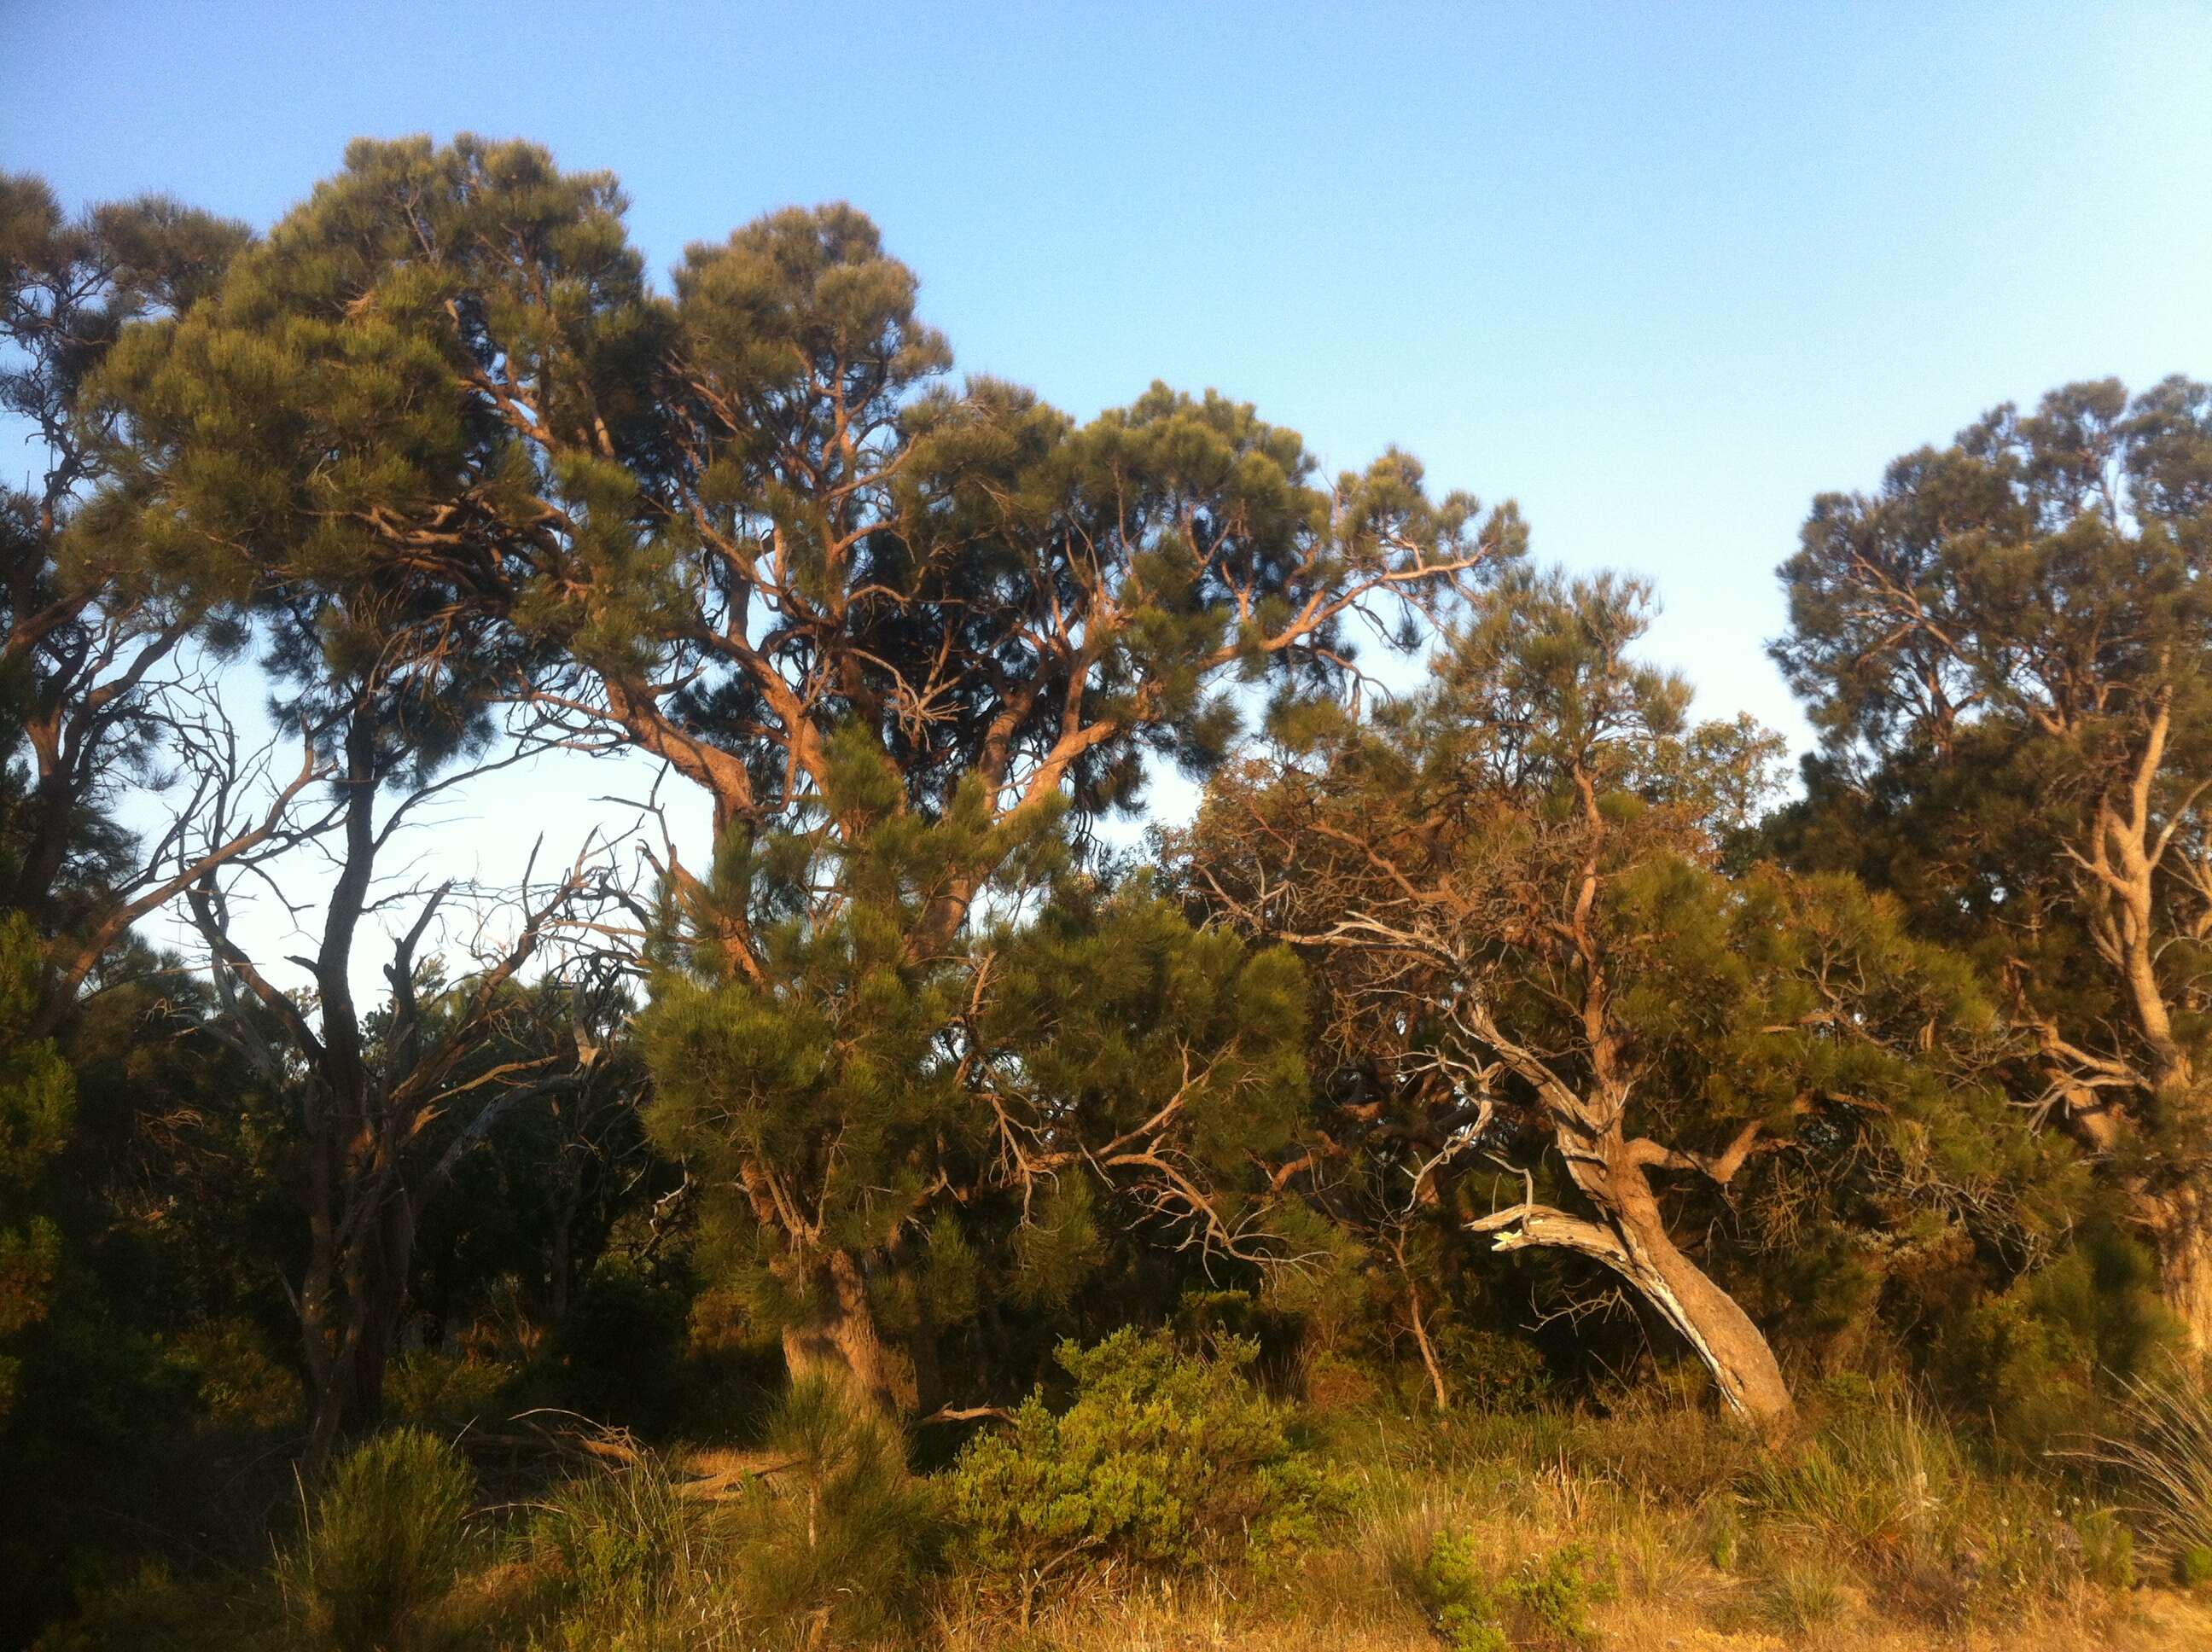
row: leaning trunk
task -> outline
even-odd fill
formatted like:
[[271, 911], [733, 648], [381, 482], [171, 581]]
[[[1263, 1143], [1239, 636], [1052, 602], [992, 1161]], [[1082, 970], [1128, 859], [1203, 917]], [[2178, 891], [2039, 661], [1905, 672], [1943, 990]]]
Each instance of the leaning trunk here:
[[843, 1394], [860, 1411], [891, 1418], [912, 1412], [916, 1402], [913, 1367], [880, 1335], [860, 1260], [849, 1252], [833, 1251], [813, 1277], [810, 1314], [784, 1328], [782, 1339], [787, 1370], [793, 1382], [818, 1379]]
[[1748, 1315], [1674, 1243], [1644, 1174], [1616, 1142], [1610, 1154], [1584, 1147], [1568, 1158], [1570, 1175], [1599, 1213], [1596, 1221], [1534, 1203], [1513, 1207], [1470, 1224], [1474, 1231], [1492, 1234], [1499, 1250], [1540, 1247], [1573, 1250], [1604, 1265], [1680, 1333], [1708, 1369], [1722, 1397], [1735, 1413], [1765, 1433], [1785, 1431], [1795, 1412], [1791, 1397], [1771, 1346]]
[[1625, 1253], [1614, 1269], [1690, 1343], [1707, 1368], [1724, 1400], [1738, 1415], [1765, 1431], [1787, 1424], [1795, 1412], [1791, 1395], [1769, 1342], [1745, 1311], [1673, 1242], [1647, 1186], [1623, 1189], [1611, 1223]]

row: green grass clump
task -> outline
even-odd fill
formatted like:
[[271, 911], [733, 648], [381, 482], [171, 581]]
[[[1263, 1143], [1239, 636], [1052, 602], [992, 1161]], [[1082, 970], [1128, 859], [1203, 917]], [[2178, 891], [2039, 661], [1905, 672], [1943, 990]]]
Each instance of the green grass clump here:
[[532, 1512], [521, 1534], [520, 1552], [549, 1594], [553, 1625], [543, 1640], [562, 1646], [647, 1644], [659, 1628], [711, 1617], [726, 1594], [722, 1572], [714, 1563], [717, 1550], [714, 1506], [684, 1496], [665, 1461], [655, 1454], [641, 1452], [615, 1467], [597, 1466], [561, 1484]]
[[902, 1438], [890, 1421], [854, 1406], [836, 1388], [816, 1380], [795, 1384], [770, 1419], [765, 1445], [776, 1467], [735, 1507], [736, 1567], [748, 1609], [770, 1626], [768, 1638], [813, 1646], [825, 1634], [832, 1644], [854, 1644], [882, 1637], [910, 1623], [922, 1605], [941, 1540], [929, 1489], [908, 1473]]
[[416, 1652], [446, 1644], [454, 1631], [444, 1607], [467, 1552], [467, 1524], [476, 1491], [473, 1472], [451, 1444], [417, 1430], [404, 1427], [372, 1439], [339, 1461], [310, 1505], [301, 1540], [280, 1568], [280, 1584], [307, 1645], [337, 1652]]
[[2163, 1552], [2176, 1558], [2192, 1550], [2212, 1553], [2212, 1382], [2204, 1372], [2179, 1364], [2160, 1381], [2130, 1382], [2115, 1408], [2116, 1427], [2098, 1442], [2093, 1455], [2121, 1483], [2131, 1514]]

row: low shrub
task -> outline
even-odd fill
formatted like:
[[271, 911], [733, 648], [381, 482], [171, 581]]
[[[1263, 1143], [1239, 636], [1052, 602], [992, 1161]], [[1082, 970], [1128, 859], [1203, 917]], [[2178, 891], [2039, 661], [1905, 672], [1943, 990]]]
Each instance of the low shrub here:
[[1045, 1581], [1107, 1559], [1170, 1570], [1239, 1554], [1279, 1555], [1309, 1540], [1349, 1502], [1349, 1482], [1291, 1442], [1288, 1408], [1267, 1398], [1243, 1375], [1257, 1351], [1250, 1340], [1224, 1336], [1210, 1360], [1181, 1352], [1170, 1337], [1123, 1329], [1090, 1350], [1063, 1343], [1056, 1357], [1075, 1383], [1073, 1401], [1057, 1415], [1035, 1394], [1017, 1412], [1009, 1428], [973, 1440], [940, 1479], [943, 1502], [964, 1558], [983, 1570], [1019, 1581], [1025, 1602]]
[[1544, 1555], [1526, 1557], [1518, 1565], [1493, 1578], [1483, 1564], [1473, 1539], [1443, 1532], [1437, 1536], [1419, 1579], [1421, 1593], [1440, 1634], [1455, 1652], [1505, 1652], [1516, 1648], [1575, 1652], [1598, 1646], [1601, 1637], [1589, 1616], [1592, 1607], [1613, 1598], [1618, 1590], [1608, 1569], [1595, 1562], [1583, 1546], [1571, 1543]]
[[242, 1646], [266, 1644], [270, 1625], [264, 1620], [267, 1602], [252, 1593], [226, 1587], [235, 1581], [179, 1579], [167, 1564], [151, 1561], [122, 1579], [82, 1592], [76, 1617], [52, 1627], [33, 1643], [33, 1652], [238, 1652]]
[[280, 1568], [280, 1583], [306, 1644], [341, 1652], [415, 1652], [444, 1644], [453, 1631], [443, 1609], [466, 1552], [466, 1526], [475, 1491], [474, 1473], [451, 1445], [417, 1429], [402, 1428], [370, 1440], [338, 1462], [309, 1509], [301, 1542]]
[[393, 1363], [386, 1376], [385, 1394], [388, 1413], [400, 1421], [444, 1434], [453, 1434], [500, 1416], [502, 1400], [518, 1373], [518, 1366], [471, 1356], [453, 1356], [426, 1350], [407, 1353]]

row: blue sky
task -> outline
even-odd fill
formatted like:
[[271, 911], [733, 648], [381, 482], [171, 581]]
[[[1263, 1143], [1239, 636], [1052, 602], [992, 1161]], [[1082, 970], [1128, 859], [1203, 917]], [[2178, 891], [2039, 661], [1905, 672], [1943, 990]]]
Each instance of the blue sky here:
[[1438, 483], [1522, 500], [1546, 556], [1651, 574], [1668, 608], [1653, 651], [1692, 671], [1710, 705], [1797, 726], [1759, 647], [1781, 618], [1771, 577], [1814, 490], [1872, 483], [1887, 457], [2072, 376], [2212, 374], [2212, 5], [999, 6], [32, 4], [11, 0], [0, 82], [0, 161], [45, 173], [71, 202], [157, 188], [264, 225], [335, 167], [349, 136], [469, 130], [543, 140], [566, 166], [614, 169], [634, 197], [633, 228], [656, 265], [775, 205], [845, 197], [877, 217], [967, 367], [1023, 380], [1080, 415], [1129, 398], [1154, 377], [1249, 398], [1342, 465], [1397, 440], [1424, 457]]
[[1668, 608], [1650, 651], [1698, 681], [1704, 709], [1802, 728], [1761, 649], [1783, 617], [1772, 576], [1816, 490], [1872, 484], [1887, 457], [1950, 434], [1987, 406], [2081, 376], [2212, 375], [2212, 4], [1020, 6], [138, 4], [1, 3], [0, 165], [42, 172], [72, 203], [156, 188], [264, 226], [336, 166], [350, 136], [470, 131], [541, 140], [567, 167], [612, 168], [634, 198], [633, 229], [655, 266], [775, 205], [843, 197], [877, 218], [966, 367], [1020, 379], [1079, 415], [1130, 398], [1154, 378], [1249, 398], [1342, 466], [1397, 441], [1425, 458], [1436, 482], [1522, 501], [1544, 557], [1653, 575]]

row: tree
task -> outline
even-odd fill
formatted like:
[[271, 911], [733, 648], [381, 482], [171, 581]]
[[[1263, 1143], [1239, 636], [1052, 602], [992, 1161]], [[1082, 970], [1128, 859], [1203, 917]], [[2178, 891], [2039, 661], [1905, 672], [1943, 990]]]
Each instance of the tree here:
[[[1797, 879], [1762, 866], [1729, 875], [1720, 851], [1758, 798], [1772, 740], [1742, 725], [1686, 725], [1687, 685], [1631, 659], [1650, 602], [1640, 583], [1513, 571], [1449, 643], [1431, 688], [1353, 726], [1284, 725], [1286, 749], [1217, 782], [1181, 850], [1194, 899], [1249, 932], [1298, 945], [1320, 982], [1328, 1086], [1320, 1154], [1364, 1152], [1393, 1167], [1405, 1206], [1438, 1205], [1501, 1250], [1559, 1248], [1598, 1263], [1683, 1336], [1735, 1412], [1765, 1425], [1789, 1417], [1791, 1396], [1765, 1335], [1694, 1254], [1672, 1209], [1735, 1197], [1764, 1163], [1824, 1140], [1923, 1127], [1951, 1104], [1918, 1054], [1925, 1042], [1984, 1040], [1991, 1020], [1966, 969], [1902, 936], [1895, 912], [1843, 879]], [[1510, 1202], [1483, 1211], [1484, 1160], [1513, 1178]]]
[[2204, 804], [2212, 787], [2212, 388], [2175, 377], [2130, 400], [2115, 380], [2055, 390], [2030, 416], [2001, 406], [1942, 450], [1925, 448], [1894, 461], [1875, 494], [1826, 495], [1815, 501], [1797, 554], [1784, 565], [1793, 629], [1772, 650], [1825, 737], [1806, 804], [1787, 827], [1790, 851], [1808, 864], [1847, 865], [1905, 900], [1921, 932], [1973, 950], [2006, 988], [2012, 1015], [2038, 1045], [2040, 1072], [2028, 1098], [2100, 1152], [2159, 1254], [2166, 1297], [2200, 1345], [2212, 1340], [2212, 1216], [2203, 1187], [2212, 1154], [2208, 939], [2212, 939], [2212, 848]]
[[97, 491], [111, 477], [114, 429], [82, 407], [82, 388], [132, 320], [179, 313], [213, 286], [247, 238], [244, 228], [155, 198], [103, 206], [70, 221], [39, 179], [0, 175], [0, 409], [27, 424], [41, 460], [33, 486], [0, 495], [0, 595], [6, 629], [0, 640], [0, 716], [11, 768], [0, 793], [0, 902], [27, 914], [55, 949], [52, 966], [62, 977], [43, 998], [40, 1019], [49, 1027], [101, 952], [145, 909], [129, 866], [135, 847], [105, 817], [127, 779], [155, 773], [163, 698], [180, 686], [174, 659], [201, 616], [193, 604], [163, 587], [111, 527]]
[[[141, 330], [107, 381], [144, 436], [149, 506], [142, 531], [194, 556], [238, 548], [274, 589], [342, 585], [367, 571], [468, 635], [467, 653], [572, 745], [651, 752], [706, 790], [727, 864], [827, 829], [836, 863], [899, 818], [921, 829], [963, 814], [939, 849], [956, 854], [898, 941], [902, 969], [927, 973], [955, 949], [975, 902], [1036, 823], [1066, 807], [1079, 841], [1103, 813], [1135, 805], [1154, 756], [1204, 769], [1233, 732], [1238, 683], [1291, 701], [1358, 682], [1352, 627], [1363, 620], [1400, 643], [1520, 544], [1510, 509], [1482, 519], [1468, 497], [1431, 498], [1417, 463], [1399, 452], [1325, 486], [1299, 439], [1231, 400], [1152, 392], [1082, 428], [1022, 390], [988, 380], [945, 386], [946, 345], [915, 316], [915, 280], [849, 207], [781, 212], [687, 254], [668, 299], [647, 289], [611, 178], [562, 175], [540, 149], [469, 140], [354, 145], [345, 169], [238, 264], [219, 298], [169, 328]], [[726, 956], [714, 979], [802, 1017], [819, 1013], [775, 939], [783, 916], [672, 864], [687, 915]], [[838, 785], [854, 738], [889, 762], [894, 790]], [[833, 1104], [794, 1153], [811, 1156], [848, 1123]], [[864, 1260], [831, 1248], [805, 1266], [865, 1278]], [[779, 1212], [784, 1242], [811, 1256], [812, 1224]]]
[[[705, 1215], [722, 1277], [741, 1285], [753, 1325], [779, 1332], [792, 1373], [837, 1382], [878, 1409], [929, 1408], [943, 1395], [935, 1363], [939, 1335], [995, 1300], [1034, 1305], [1063, 1300], [1097, 1261], [1096, 1206], [1118, 1197], [1152, 1239], [1218, 1256], [1267, 1254], [1266, 1190], [1248, 1171], [1288, 1136], [1303, 1086], [1300, 978], [1288, 957], [1194, 930], [1139, 878], [1118, 887], [1073, 872], [1052, 816], [994, 823], [972, 780], [936, 821], [902, 810], [898, 770], [859, 732], [839, 736], [840, 767], [811, 830], [726, 844], [710, 890], [694, 896], [692, 968], [663, 974], [641, 1023], [659, 1092], [648, 1121], [665, 1151], [683, 1155], [712, 1193]], [[918, 953], [912, 935], [976, 863], [993, 865], [991, 918]], [[739, 902], [769, 969], [766, 986], [732, 969], [715, 910]]]
[[[308, 1237], [304, 1275], [294, 1292], [311, 1406], [307, 1463], [319, 1473], [337, 1439], [373, 1426], [381, 1413], [383, 1378], [411, 1284], [415, 1233], [464, 1153], [525, 1101], [586, 1082], [595, 1054], [580, 1038], [570, 1049], [513, 1048], [512, 1024], [529, 1017], [517, 976], [601, 889], [599, 873], [585, 855], [542, 886], [526, 872], [510, 914], [478, 914], [471, 971], [453, 982], [416, 951], [455, 891], [449, 882], [426, 892], [380, 883], [377, 864], [411, 814], [482, 768], [404, 783], [387, 808], [378, 807], [392, 779], [391, 749], [379, 744], [390, 708], [375, 708], [383, 683], [369, 684], [344, 727], [331, 816], [291, 835], [283, 849], [336, 845], [313, 957], [309, 994], [284, 992], [238, 939], [224, 871], [206, 868], [189, 889], [191, 912], [206, 943], [222, 1018], [218, 1028], [275, 1091], [292, 1098], [300, 1203]], [[391, 997], [380, 1011], [365, 1012], [356, 994], [356, 945], [362, 920], [404, 902], [413, 908], [383, 970]], [[281, 888], [282, 853], [269, 850], [242, 858], [234, 871]]]

